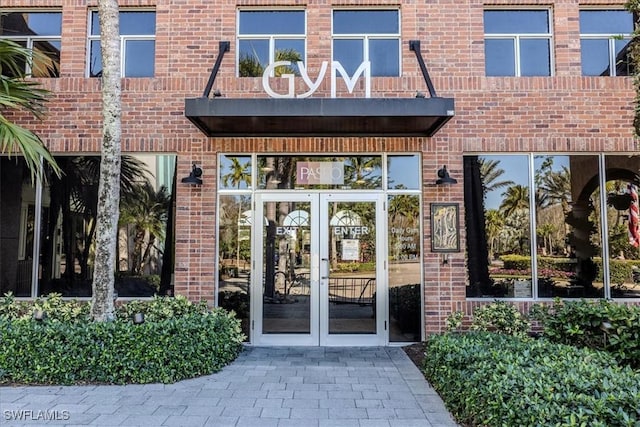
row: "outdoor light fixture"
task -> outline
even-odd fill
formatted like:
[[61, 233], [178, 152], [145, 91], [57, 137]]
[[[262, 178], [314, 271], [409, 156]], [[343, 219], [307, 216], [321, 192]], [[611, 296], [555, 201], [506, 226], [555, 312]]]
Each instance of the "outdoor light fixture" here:
[[181, 181], [182, 183], [186, 183], [192, 185], [202, 185], [203, 183], [202, 179], [200, 178], [202, 175], [202, 169], [196, 166], [196, 163], [193, 163], [192, 170], [189, 175], [189, 176], [182, 179]]
[[439, 178], [439, 179], [436, 180], [436, 184], [439, 185], [457, 184], [457, 180], [449, 176], [449, 172], [447, 170], [446, 165], [442, 165], [444, 166], [442, 168], [438, 170], [437, 174]]
[[145, 322], [144, 314], [142, 313], [135, 313], [133, 317], [133, 323], [136, 324], [141, 324]]
[[33, 312], [33, 319], [39, 322], [43, 321], [46, 316], [45, 312], [42, 310], [38, 309]]

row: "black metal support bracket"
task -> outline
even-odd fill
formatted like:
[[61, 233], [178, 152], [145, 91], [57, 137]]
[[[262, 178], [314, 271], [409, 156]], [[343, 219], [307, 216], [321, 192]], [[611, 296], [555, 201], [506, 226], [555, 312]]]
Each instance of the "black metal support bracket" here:
[[230, 50], [230, 41], [220, 41], [219, 44], [219, 52], [209, 78], [209, 79], [202, 96], [204, 98], [208, 98], [212, 89], [213, 85], [221, 64], [224, 54]]
[[421, 53], [419, 40], [409, 40], [409, 46], [410, 50], [414, 51], [418, 62], [429, 92], [431, 98], [437, 97], [435, 89], [429, 75], [428, 71]]

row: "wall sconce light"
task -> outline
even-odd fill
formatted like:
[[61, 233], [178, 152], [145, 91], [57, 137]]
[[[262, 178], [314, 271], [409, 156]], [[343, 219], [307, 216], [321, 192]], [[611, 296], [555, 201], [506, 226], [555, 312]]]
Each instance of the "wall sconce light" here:
[[139, 325], [139, 324], [143, 324], [145, 321], [144, 314], [142, 313], [135, 313], [133, 317], [133, 323]]
[[186, 183], [192, 185], [202, 185], [203, 182], [201, 178], [202, 174], [202, 169], [198, 167], [197, 167], [195, 163], [193, 163], [192, 170], [190, 173], [188, 177], [182, 178], [181, 182]]
[[33, 313], [33, 319], [39, 322], [43, 321], [45, 319], [46, 315], [46, 314], [43, 310], [39, 309], [36, 309]]
[[453, 178], [451, 178], [445, 164], [443, 167], [437, 171], [437, 176], [440, 178], [436, 180], [436, 184], [438, 185], [442, 185], [457, 184], [457, 180]]

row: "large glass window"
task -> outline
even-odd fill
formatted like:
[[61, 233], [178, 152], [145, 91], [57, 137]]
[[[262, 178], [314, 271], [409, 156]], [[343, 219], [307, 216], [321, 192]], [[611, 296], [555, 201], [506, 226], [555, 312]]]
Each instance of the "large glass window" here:
[[[155, 64], [155, 48], [156, 16], [154, 11], [121, 11], [119, 15], [121, 60], [122, 77], [153, 77]], [[97, 11], [92, 11], [90, 22], [88, 73], [90, 77], [101, 77], [102, 71], [99, 16]]]
[[61, 32], [62, 22], [62, 13], [58, 12], [12, 12], [0, 15], [0, 38], [7, 38], [39, 54], [33, 58], [33, 63], [24, 63], [24, 73], [35, 77], [59, 77], [60, 71]]
[[[55, 292], [70, 297], [91, 297], [94, 260], [97, 199], [100, 156], [85, 155], [81, 156], [55, 156], [56, 161], [64, 173], [59, 178], [47, 171], [47, 180], [42, 185], [42, 198], [36, 197], [36, 186], [32, 184], [23, 161], [0, 156], [0, 272], [0, 295], [10, 291], [18, 296], [31, 297]], [[175, 199], [173, 189], [175, 176], [175, 155], [122, 155], [122, 180], [115, 289], [119, 296], [140, 297], [172, 293], [174, 222]], [[157, 178], [169, 174], [173, 176], [165, 186]], [[20, 187], [20, 192], [11, 191]]]
[[[466, 291], [468, 297], [577, 298], [640, 298], [640, 226], [637, 190], [640, 183], [640, 157], [633, 155], [586, 155], [532, 154], [528, 155], [489, 155], [465, 156], [465, 203], [469, 284]], [[529, 208], [523, 204], [522, 210], [536, 228], [521, 225], [522, 233], [510, 226], [515, 218], [505, 210], [521, 179], [527, 174], [534, 193], [533, 207]], [[533, 241], [531, 254], [520, 251], [516, 242], [526, 239]], [[530, 289], [521, 281], [526, 277], [535, 278], [536, 286]]]
[[633, 29], [633, 14], [623, 10], [581, 10], [580, 15], [580, 32], [582, 63], [582, 74], [588, 76], [626, 76], [631, 74], [631, 62], [629, 56], [629, 51]]
[[238, 76], [243, 77], [261, 77], [266, 67], [270, 64], [277, 61], [290, 61], [292, 66], [276, 68], [275, 75], [288, 74], [298, 74], [297, 61], [305, 62], [305, 12], [301, 10], [239, 10], [238, 15]]
[[485, 67], [487, 76], [550, 76], [552, 72], [552, 50], [551, 46], [552, 38], [549, 10], [484, 10], [485, 51]]
[[371, 65], [371, 76], [400, 76], [400, 27], [398, 10], [333, 10], [333, 60], [338, 61], [349, 75], [353, 76], [363, 61], [369, 61]]

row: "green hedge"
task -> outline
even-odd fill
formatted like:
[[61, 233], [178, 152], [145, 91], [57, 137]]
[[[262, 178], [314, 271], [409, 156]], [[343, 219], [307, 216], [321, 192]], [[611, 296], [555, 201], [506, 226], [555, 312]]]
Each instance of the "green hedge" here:
[[[11, 296], [0, 299], [0, 383], [52, 384], [105, 383], [121, 384], [134, 383], [171, 382], [216, 372], [236, 358], [242, 348], [243, 335], [240, 328], [240, 321], [223, 309], [208, 310], [203, 304], [192, 304], [183, 297], [177, 298], [159, 297], [152, 300], [131, 302], [119, 308], [117, 318], [114, 322], [99, 323], [88, 321], [86, 304], [60, 300], [58, 295], [30, 303], [13, 301]], [[33, 320], [31, 313], [36, 307], [44, 307], [47, 314], [44, 321]], [[139, 325], [131, 322], [131, 313], [145, 313], [145, 322]]]
[[619, 426], [637, 426], [640, 421], [640, 374], [627, 367], [620, 367], [612, 357], [606, 353], [564, 345], [551, 343], [545, 340], [525, 340], [506, 335], [487, 333], [434, 335], [427, 340], [424, 373], [460, 423], [473, 426]]
[[635, 368], [640, 368], [640, 306], [619, 304], [605, 300], [591, 301], [584, 300], [570, 301], [562, 301], [557, 298], [552, 306], [536, 304], [531, 311], [531, 316], [540, 322], [545, 337], [553, 342], [605, 350], [610, 353], [621, 363], [628, 364]]

